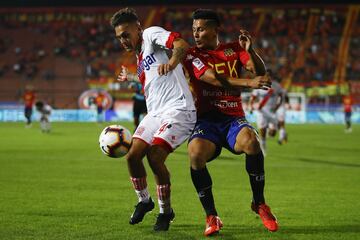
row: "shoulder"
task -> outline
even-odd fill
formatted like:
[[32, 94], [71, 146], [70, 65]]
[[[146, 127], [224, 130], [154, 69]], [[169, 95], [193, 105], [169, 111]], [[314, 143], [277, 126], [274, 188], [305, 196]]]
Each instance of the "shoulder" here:
[[222, 44], [222, 49], [226, 49], [231, 48], [236, 51], [244, 51], [244, 50], [240, 45], [238, 41], [235, 41], [231, 42]]
[[158, 26], [152, 26], [143, 30], [143, 36], [149, 35], [153, 33], [160, 32], [165, 32], [167, 31], [163, 28]]
[[196, 47], [192, 47], [188, 49], [186, 53], [185, 62], [191, 62], [196, 58], [198, 58], [199, 54], [199, 52], [197, 48]]

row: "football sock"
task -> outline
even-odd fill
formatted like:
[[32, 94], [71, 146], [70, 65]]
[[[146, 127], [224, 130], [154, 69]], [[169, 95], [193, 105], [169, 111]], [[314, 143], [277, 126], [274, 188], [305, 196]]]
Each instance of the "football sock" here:
[[202, 205], [207, 215], [207, 216], [212, 215], [216, 215], [217, 217], [217, 212], [215, 208], [214, 197], [213, 199], [212, 188], [212, 180], [207, 168], [206, 167], [200, 170], [195, 170], [191, 168], [191, 177], [194, 185], [198, 193], [199, 198]]
[[262, 152], [261, 151], [257, 154], [251, 155], [246, 155], [246, 169], [248, 173], [253, 194], [253, 201], [254, 201], [256, 205], [258, 205], [265, 202], [264, 197], [265, 173], [264, 175], [264, 157]]
[[282, 141], [285, 139], [286, 133], [285, 128], [281, 127], [279, 130], [279, 140]]
[[138, 178], [136, 178], [130, 177], [130, 181], [131, 180], [136, 193], [138, 197], [138, 201], [141, 202], [149, 202], [150, 195], [147, 189], [147, 184], [146, 177]]
[[164, 213], [167, 214], [171, 213], [170, 196], [171, 191], [170, 188], [170, 184], [166, 184], [162, 185], [157, 185], [157, 192], [159, 208], [160, 213]]

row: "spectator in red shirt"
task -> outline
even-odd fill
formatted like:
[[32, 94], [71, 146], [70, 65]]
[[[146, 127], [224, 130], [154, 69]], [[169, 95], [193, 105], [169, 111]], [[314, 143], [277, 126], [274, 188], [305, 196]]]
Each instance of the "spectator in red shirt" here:
[[352, 100], [351, 95], [346, 95], [348, 96], [344, 96], [343, 101], [344, 113], [345, 117], [345, 121], [346, 127], [345, 132], [348, 133], [352, 132], [351, 124], [352, 106]]

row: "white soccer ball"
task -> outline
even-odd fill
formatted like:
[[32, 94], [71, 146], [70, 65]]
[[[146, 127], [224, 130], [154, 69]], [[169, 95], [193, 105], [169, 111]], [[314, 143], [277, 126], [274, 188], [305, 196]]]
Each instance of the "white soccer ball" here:
[[99, 143], [101, 151], [106, 155], [113, 158], [118, 158], [122, 157], [128, 153], [131, 143], [132, 135], [128, 129], [120, 125], [110, 125], [105, 128], [101, 133], [99, 139]]

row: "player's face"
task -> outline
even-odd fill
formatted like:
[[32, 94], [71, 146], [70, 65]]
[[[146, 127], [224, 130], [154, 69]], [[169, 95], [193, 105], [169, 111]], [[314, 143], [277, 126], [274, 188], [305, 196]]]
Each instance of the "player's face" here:
[[217, 31], [216, 27], [212, 26], [209, 24], [207, 24], [207, 20], [201, 19], [197, 19], [193, 21], [193, 26], [192, 26], [195, 43], [198, 48], [207, 49], [212, 49], [216, 48], [217, 44]]
[[120, 42], [123, 48], [128, 52], [136, 50], [136, 48], [139, 42], [141, 31], [141, 30], [140, 26], [136, 23], [125, 23], [119, 25], [115, 27], [115, 31], [116, 37]]

